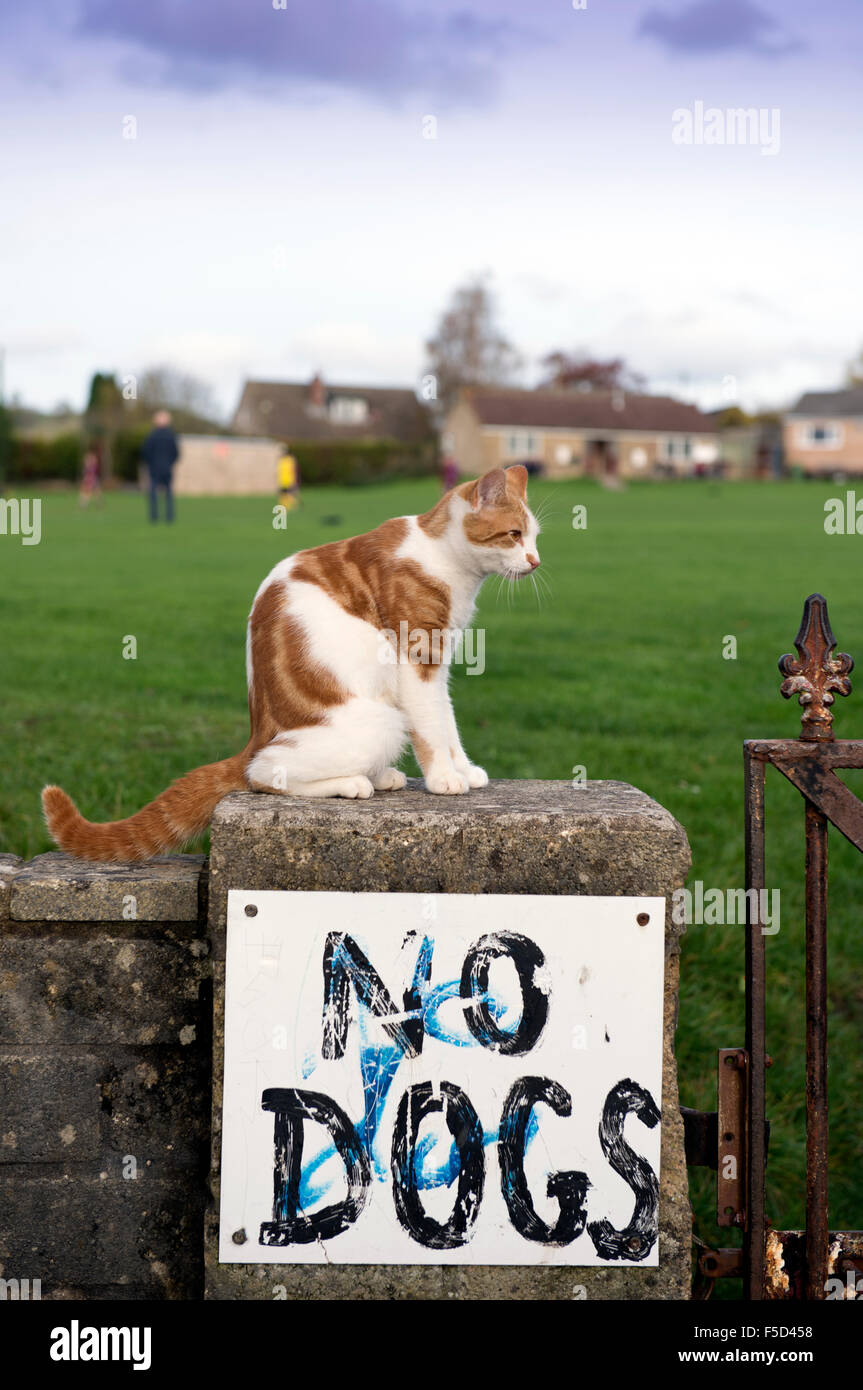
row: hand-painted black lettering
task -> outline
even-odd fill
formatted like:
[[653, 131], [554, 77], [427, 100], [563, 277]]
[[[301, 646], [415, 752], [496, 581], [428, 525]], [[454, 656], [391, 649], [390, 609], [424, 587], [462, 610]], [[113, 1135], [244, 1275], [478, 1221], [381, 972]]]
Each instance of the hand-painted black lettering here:
[[[465, 958], [460, 985], [461, 999], [473, 1001], [465, 1008], [465, 1020], [472, 1034], [484, 1047], [508, 1056], [523, 1055], [531, 1050], [540, 1038], [547, 1019], [549, 1003], [548, 994], [536, 981], [536, 971], [546, 963], [537, 943], [513, 931], [488, 934], [476, 943]], [[506, 1032], [499, 1027], [486, 1000], [492, 962], [507, 956], [515, 965], [522, 997], [522, 1011], [518, 1026], [514, 1032]]]
[[[342, 933], [328, 933], [323, 960], [324, 991], [322, 1057], [326, 1060], [338, 1060], [344, 1056], [350, 1020], [350, 989], [352, 985], [360, 1002], [382, 1021], [383, 1028], [408, 1058], [416, 1058], [421, 1054], [424, 1036], [424, 1022], [417, 978], [403, 994], [404, 1009], [397, 1008], [389, 992], [363, 951], [349, 935]], [[398, 1016], [413, 1012], [415, 1017], [395, 1021]]]
[[[439, 1096], [434, 1096], [432, 1084], [427, 1082], [409, 1086], [400, 1101], [394, 1128], [391, 1163], [395, 1209], [400, 1223], [412, 1238], [422, 1245], [435, 1250], [455, 1249], [470, 1240], [480, 1207], [484, 1187], [485, 1169], [482, 1128], [476, 1112], [467, 1095], [452, 1083], [441, 1081]], [[444, 1224], [426, 1214], [421, 1201], [415, 1168], [416, 1145], [420, 1127], [426, 1115], [443, 1111], [449, 1131], [455, 1142], [458, 1164], [457, 1194], [452, 1213]]]
[[[261, 1224], [260, 1244], [271, 1246], [285, 1246], [329, 1239], [348, 1229], [362, 1212], [368, 1198], [371, 1176], [369, 1159], [350, 1119], [332, 1099], [320, 1093], [289, 1088], [276, 1088], [263, 1091], [262, 1109], [275, 1112], [274, 1131], [275, 1148], [273, 1221]], [[344, 1199], [308, 1216], [300, 1213], [300, 1189], [304, 1135], [305, 1120], [325, 1125], [344, 1164], [349, 1191]]]
[[658, 1179], [649, 1164], [632, 1150], [623, 1138], [623, 1127], [627, 1114], [634, 1113], [649, 1128], [653, 1129], [660, 1119], [660, 1112], [650, 1093], [629, 1078], [617, 1083], [607, 1096], [599, 1129], [600, 1142], [605, 1156], [616, 1173], [620, 1175], [635, 1193], [635, 1205], [631, 1221], [623, 1231], [617, 1231], [606, 1218], [589, 1224], [588, 1231], [597, 1253], [602, 1259], [619, 1259], [644, 1260], [658, 1238]]
[[572, 1107], [570, 1094], [560, 1085], [546, 1078], [527, 1076], [515, 1082], [504, 1104], [498, 1142], [498, 1153], [501, 1175], [501, 1189], [513, 1224], [524, 1238], [548, 1245], [563, 1246], [569, 1244], [584, 1231], [586, 1219], [585, 1198], [590, 1183], [585, 1172], [567, 1171], [550, 1174], [546, 1193], [560, 1203], [560, 1215], [552, 1228], [540, 1218], [534, 1207], [524, 1170], [525, 1138], [532, 1111], [538, 1103], [548, 1104], [558, 1116], [570, 1116]]

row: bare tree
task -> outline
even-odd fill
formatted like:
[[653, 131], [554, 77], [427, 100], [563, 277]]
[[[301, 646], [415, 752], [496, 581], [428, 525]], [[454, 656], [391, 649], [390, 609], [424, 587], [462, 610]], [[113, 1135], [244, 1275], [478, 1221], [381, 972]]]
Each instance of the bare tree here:
[[546, 373], [539, 386], [587, 391], [594, 390], [608, 391], [613, 390], [640, 391], [646, 382], [643, 377], [629, 369], [622, 358], [606, 360], [593, 359], [583, 351], [568, 353], [559, 350], [549, 354], [541, 360]]
[[136, 387], [136, 399], [140, 413], [151, 413], [161, 407], [181, 411], [206, 419], [214, 419], [218, 413], [210, 386], [195, 376], [168, 365], [157, 365], [146, 369], [138, 375]]
[[482, 278], [477, 278], [456, 290], [438, 323], [435, 334], [426, 344], [428, 359], [427, 372], [435, 377], [437, 385], [437, 399], [442, 410], [449, 409], [460, 388], [470, 386], [497, 386], [509, 384], [521, 365], [521, 357], [495, 324], [496, 311], [492, 295]]

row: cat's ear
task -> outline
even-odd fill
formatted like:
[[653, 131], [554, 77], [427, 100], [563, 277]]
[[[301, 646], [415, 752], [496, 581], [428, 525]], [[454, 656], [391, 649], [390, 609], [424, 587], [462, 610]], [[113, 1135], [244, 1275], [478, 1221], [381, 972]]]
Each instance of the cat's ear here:
[[528, 475], [527, 469], [523, 465], [517, 464], [506, 467], [505, 476], [507, 480], [512, 480], [518, 491], [522, 499], [526, 498]]
[[506, 474], [502, 468], [496, 468], [484, 474], [478, 479], [473, 504], [475, 511], [482, 507], [500, 505], [506, 501]]

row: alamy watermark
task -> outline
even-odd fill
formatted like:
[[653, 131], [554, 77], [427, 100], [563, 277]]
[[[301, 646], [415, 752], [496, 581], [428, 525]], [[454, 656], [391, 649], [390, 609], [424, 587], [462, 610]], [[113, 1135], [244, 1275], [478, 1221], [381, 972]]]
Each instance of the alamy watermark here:
[[485, 671], [485, 630], [481, 628], [473, 629], [440, 629], [410, 628], [407, 621], [401, 620], [397, 634], [394, 629], [383, 629], [378, 635], [379, 646], [378, 657], [382, 664], [443, 665], [464, 665], [468, 675], [479, 675]]
[[733, 146], [738, 145], [759, 146], [762, 155], [777, 156], [781, 146], [779, 108], [731, 108], [705, 107], [704, 101], [696, 100], [692, 107], [676, 108], [672, 114], [672, 142], [681, 145], [696, 145]]
[[824, 1286], [826, 1300], [849, 1300], [858, 1301], [863, 1299], [863, 1279], [857, 1279], [857, 1270], [848, 1268], [845, 1273], [845, 1280], [835, 1277], [828, 1278]]
[[747, 908], [751, 908], [752, 920], [760, 922], [762, 935], [776, 935], [780, 928], [780, 889], [734, 889], [706, 888], [702, 881], [696, 881], [691, 888], [677, 888], [672, 895], [672, 920], [677, 925], [745, 925], [748, 919]]
[[151, 1365], [152, 1331], [149, 1327], [127, 1326], [83, 1326], [74, 1318], [69, 1326], [59, 1325], [52, 1329], [49, 1356], [54, 1361], [74, 1361], [131, 1362], [134, 1370], [148, 1370]]
[[829, 535], [846, 535], [863, 534], [863, 495], [858, 502], [856, 491], [848, 490], [843, 497], [828, 498], [824, 504], [824, 530]]
[[41, 1301], [41, 1279], [17, 1278], [9, 1278], [1, 1277], [0, 1282], [0, 1301]]
[[41, 498], [13, 498], [0, 498], [0, 535], [16, 535], [21, 537], [22, 544], [30, 546], [39, 544], [41, 539]]

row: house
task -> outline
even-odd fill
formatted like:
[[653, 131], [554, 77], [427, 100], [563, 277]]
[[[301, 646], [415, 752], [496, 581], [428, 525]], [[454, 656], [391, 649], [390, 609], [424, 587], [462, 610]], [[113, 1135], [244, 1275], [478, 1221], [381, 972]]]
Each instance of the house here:
[[598, 477], [668, 475], [689, 475], [713, 467], [719, 458], [718, 437], [714, 424], [694, 406], [666, 397], [643, 395], [622, 391], [588, 391], [559, 389], [523, 390], [473, 387], [463, 391], [444, 421], [443, 451], [453, 455], [462, 474], [472, 476], [510, 463], [539, 464], [548, 477], [591, 475]]
[[787, 464], [792, 470], [801, 469], [808, 475], [863, 474], [863, 386], [833, 391], [805, 393], [786, 415], [784, 422], [784, 448]]
[[781, 421], [766, 416], [754, 419], [747, 423], [729, 423], [727, 407], [708, 412], [708, 418], [715, 423], [718, 430], [719, 448], [723, 476], [734, 480], [749, 480], [781, 477], [784, 470], [782, 445], [783, 435]]
[[312, 442], [395, 440], [407, 444], [419, 444], [430, 439], [432, 432], [430, 414], [411, 389], [402, 388], [329, 385], [317, 373], [310, 383], [246, 381], [232, 424], [233, 430], [239, 434], [270, 437], [291, 445]]

